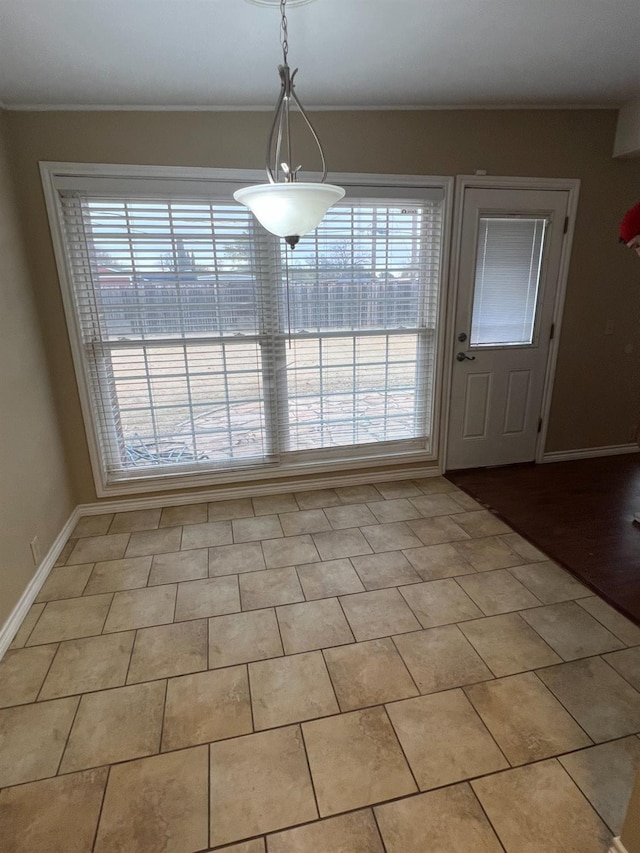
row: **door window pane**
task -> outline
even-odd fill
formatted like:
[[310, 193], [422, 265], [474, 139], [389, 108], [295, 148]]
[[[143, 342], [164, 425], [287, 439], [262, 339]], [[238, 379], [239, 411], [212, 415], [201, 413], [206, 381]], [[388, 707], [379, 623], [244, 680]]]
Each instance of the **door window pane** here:
[[545, 231], [547, 223], [545, 218], [480, 217], [479, 226], [470, 342], [471, 346], [514, 345], [531, 345], [533, 338]]

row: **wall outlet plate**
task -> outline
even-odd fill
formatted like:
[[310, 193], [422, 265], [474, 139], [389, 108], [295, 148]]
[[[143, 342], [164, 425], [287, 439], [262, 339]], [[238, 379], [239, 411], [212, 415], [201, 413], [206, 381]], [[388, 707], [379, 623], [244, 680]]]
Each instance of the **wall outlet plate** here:
[[30, 547], [34, 564], [37, 566], [41, 563], [41, 553], [39, 541], [37, 535], [30, 541]]

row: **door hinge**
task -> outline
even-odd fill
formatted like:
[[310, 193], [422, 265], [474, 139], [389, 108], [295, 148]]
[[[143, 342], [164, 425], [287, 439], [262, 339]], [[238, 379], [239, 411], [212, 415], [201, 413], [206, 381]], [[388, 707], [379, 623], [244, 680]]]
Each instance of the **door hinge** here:
[[551, 341], [554, 337], [555, 331], [555, 323], [552, 323], [551, 326], [550, 330], [550, 334], [549, 338]]
[[564, 221], [563, 234], [566, 234], [568, 230], [569, 222], [569, 216], [566, 216]]
[[540, 417], [538, 422], [537, 431], [539, 433], [541, 432], [543, 421], [543, 419], [544, 418]]

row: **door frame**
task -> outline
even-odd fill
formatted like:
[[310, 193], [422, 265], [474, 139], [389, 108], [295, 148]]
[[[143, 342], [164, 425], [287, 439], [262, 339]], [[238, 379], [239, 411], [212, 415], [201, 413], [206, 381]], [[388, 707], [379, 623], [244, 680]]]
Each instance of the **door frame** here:
[[446, 314], [446, 329], [444, 338], [443, 385], [440, 432], [442, 439], [440, 447], [442, 472], [447, 471], [448, 433], [452, 392], [453, 354], [455, 338], [455, 322], [458, 294], [458, 281], [462, 232], [463, 208], [465, 191], [470, 188], [557, 191], [568, 192], [567, 209], [568, 222], [561, 253], [556, 294], [553, 312], [554, 335], [550, 342], [545, 373], [541, 411], [542, 425], [536, 441], [535, 463], [543, 462], [559, 348], [560, 337], [580, 187], [580, 179], [487, 176], [483, 175], [457, 175], [455, 183], [453, 213], [454, 217], [450, 258]]

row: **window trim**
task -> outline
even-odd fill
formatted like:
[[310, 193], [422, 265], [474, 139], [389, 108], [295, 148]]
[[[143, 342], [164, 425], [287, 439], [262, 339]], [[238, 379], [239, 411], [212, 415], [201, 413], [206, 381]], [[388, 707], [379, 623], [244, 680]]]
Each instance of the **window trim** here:
[[189, 473], [173, 472], [131, 478], [126, 481], [106, 481], [95, 427], [82, 341], [73, 306], [73, 287], [66, 255], [57, 193], [58, 179], [68, 188], [69, 179], [112, 178], [115, 188], [120, 179], [124, 191], [129, 179], [172, 180], [196, 185], [209, 182], [234, 184], [264, 181], [264, 171], [191, 167], [145, 166], [40, 161], [39, 166], [68, 331], [96, 494], [99, 498], [211, 486], [239, 482], [268, 480], [316, 473], [380, 467], [392, 464], [438, 462], [440, 444], [446, 307], [449, 301], [448, 287], [454, 178], [446, 176], [384, 175], [365, 173], [332, 173], [327, 177], [331, 182], [348, 187], [369, 186], [441, 190], [444, 195], [441, 260], [439, 274], [439, 302], [436, 332], [436, 355], [433, 388], [432, 432], [429, 449], [399, 451], [386, 457], [372, 453], [372, 446], [347, 447], [331, 463], [324, 459], [284, 463], [270, 470], [253, 468]]

